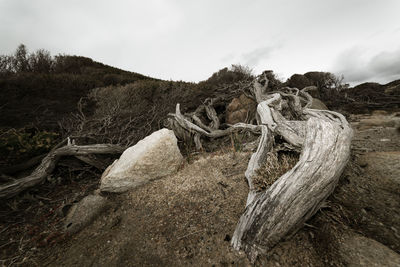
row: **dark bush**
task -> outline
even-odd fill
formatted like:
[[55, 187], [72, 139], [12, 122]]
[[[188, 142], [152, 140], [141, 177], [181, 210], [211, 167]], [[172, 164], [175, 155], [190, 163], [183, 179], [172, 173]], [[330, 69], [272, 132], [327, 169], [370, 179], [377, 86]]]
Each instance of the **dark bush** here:
[[0, 56], [0, 106], [2, 114], [0, 118], [0, 129], [9, 127], [18, 128], [29, 125], [47, 129], [56, 129], [59, 121], [66, 115], [76, 110], [76, 105], [80, 98], [86, 96], [91, 89], [105, 86], [131, 83], [137, 81], [151, 78], [135, 73], [125, 71], [96, 62], [89, 58], [75, 56], [59, 55], [53, 58], [48, 51], [41, 49], [29, 55], [24, 45], [20, 45], [14, 55], [9, 56], [5, 55]]
[[231, 68], [224, 68], [215, 73], [209, 78], [205, 81], [204, 82], [212, 86], [219, 86], [225, 84], [233, 83], [254, 78], [252, 71], [249, 67], [240, 65], [232, 65]]
[[[197, 85], [192, 83], [148, 80], [144, 80], [125, 85], [110, 86], [98, 88], [91, 90], [84, 104], [94, 103], [94, 108], [92, 111], [84, 105], [81, 113], [74, 116], [64, 121], [62, 124], [65, 135], [73, 135], [85, 137], [96, 143], [116, 143], [127, 146], [135, 143], [152, 132], [163, 127], [163, 123], [168, 113], [173, 112], [177, 103], [181, 103], [183, 111], [195, 108], [193, 98], [197, 93]], [[198, 100], [199, 105], [202, 101]]]
[[312, 81], [308, 79], [305, 75], [297, 74], [293, 74], [287, 81], [287, 86], [294, 88], [302, 89], [308, 86], [314, 85]]
[[3, 162], [0, 162], [1, 165], [6, 165], [9, 163], [15, 164], [23, 160], [29, 159], [47, 152], [55, 145], [58, 140], [59, 134], [52, 132], [42, 131], [32, 128], [24, 128], [22, 129], [18, 129], [0, 130], [0, 157]]

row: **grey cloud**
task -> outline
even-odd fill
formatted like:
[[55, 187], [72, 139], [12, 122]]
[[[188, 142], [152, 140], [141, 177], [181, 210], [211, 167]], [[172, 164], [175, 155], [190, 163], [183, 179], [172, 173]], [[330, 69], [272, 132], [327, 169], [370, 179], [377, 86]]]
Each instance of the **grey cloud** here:
[[[223, 67], [233, 63], [246, 64], [259, 72], [267, 67], [288, 77], [295, 72], [300, 73], [312, 69], [326, 68], [331, 65], [335, 54], [346, 48], [346, 45], [362, 42], [367, 45], [371, 42], [376, 44], [377, 52], [387, 50], [399, 36], [398, 32], [400, 0], [369, 1], [366, 5], [364, 0], [338, 0], [334, 1], [306, 0], [299, 1], [259, 0], [245, 2], [241, 0], [190, 0], [149, 0], [145, 1], [117, 0], [112, 2], [105, 0], [34, 0], [0, 0], [0, 54], [11, 54], [19, 44], [24, 43], [30, 51], [42, 48], [49, 50], [52, 54], [64, 53], [86, 56], [106, 64], [152, 76], [157, 78], [196, 81], [205, 79], [212, 73]], [[349, 64], [348, 60], [342, 60], [341, 64], [353, 80], [360, 80], [372, 77], [369, 72], [377, 71], [389, 76], [393, 73], [394, 66], [385, 68], [378, 59], [376, 69], [360, 72], [360, 66], [368, 65], [361, 56], [354, 66], [355, 72], [348, 68]], [[386, 61], [389, 56], [379, 55]]]
[[346, 83], [356, 84], [368, 81], [380, 82], [381, 83], [386, 83], [396, 79], [400, 79], [400, 47], [393, 51], [387, 51], [376, 54], [373, 56], [367, 57], [363, 51], [363, 48], [359, 47], [354, 47], [347, 50], [340, 55], [337, 60], [333, 69], [335, 73], [344, 75]]
[[375, 56], [370, 60], [369, 65], [369, 66], [373, 72], [382, 76], [387, 77], [391, 77], [398, 76], [399, 79], [400, 77], [400, 46], [397, 50], [390, 52], [383, 52]]
[[271, 45], [272, 46], [268, 46], [260, 47], [254, 50], [249, 52], [242, 55], [243, 63], [246, 65], [253, 67], [257, 66], [260, 62], [264, 60], [269, 58], [274, 51], [279, 48], [279, 46], [275, 46]]
[[236, 57], [234, 53], [230, 53], [224, 56], [220, 59], [222, 63], [232, 63], [235, 59]]

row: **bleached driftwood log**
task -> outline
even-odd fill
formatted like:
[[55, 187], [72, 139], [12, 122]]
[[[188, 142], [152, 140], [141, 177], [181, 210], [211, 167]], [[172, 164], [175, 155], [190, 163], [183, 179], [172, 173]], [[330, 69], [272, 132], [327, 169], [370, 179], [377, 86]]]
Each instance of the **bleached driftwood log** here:
[[350, 127], [343, 127], [339, 124], [326, 120], [313, 117], [307, 121], [306, 130], [306, 135], [303, 145], [303, 149], [298, 163], [288, 172], [282, 176], [268, 189], [264, 192], [259, 193], [253, 192], [251, 201], [248, 200], [246, 209], [239, 222], [232, 239], [233, 248], [246, 250], [251, 260], [255, 260], [258, 254], [266, 252], [284, 237], [294, 233], [318, 210], [322, 203], [333, 191], [348, 160], [352, 133]]
[[53, 171], [59, 159], [64, 156], [75, 156], [86, 159], [88, 155], [97, 154], [119, 154], [123, 152], [123, 148], [117, 145], [103, 144], [93, 145], [79, 146], [69, 145], [56, 149], [52, 151], [45, 157], [43, 159], [40, 164], [31, 174], [27, 176], [2, 185], [0, 185], [0, 198], [8, 198], [14, 196], [19, 193], [44, 181], [49, 174]]
[[[178, 103], [175, 115], [170, 113], [170, 124], [175, 132], [182, 134], [192, 133], [195, 137], [196, 147], [201, 147], [201, 137], [208, 138], [216, 138], [230, 133], [239, 129], [246, 129], [256, 132], [261, 132], [261, 136], [257, 150], [251, 157], [245, 174], [249, 185], [249, 192], [245, 212], [241, 217], [232, 239], [232, 246], [237, 250], [241, 249], [245, 251], [251, 260], [255, 261], [259, 253], [265, 253], [281, 240], [295, 233], [319, 208], [324, 200], [332, 193], [349, 158], [352, 135], [352, 129], [344, 117], [339, 113], [331, 111], [309, 109], [312, 103], [312, 97], [307, 93], [307, 89], [301, 90], [294, 88], [284, 88], [280, 91], [268, 92], [268, 81], [265, 76], [255, 80], [250, 93], [257, 102], [257, 119], [258, 125], [236, 124], [224, 130], [219, 130], [205, 124], [199, 120], [182, 115]], [[274, 147], [275, 136], [281, 136], [285, 141], [288, 148], [301, 152], [298, 163], [289, 171], [283, 175], [266, 190], [262, 192], [257, 191], [253, 182], [258, 170], [263, 166], [268, 158], [268, 154]], [[209, 116], [216, 117], [216, 113]]]

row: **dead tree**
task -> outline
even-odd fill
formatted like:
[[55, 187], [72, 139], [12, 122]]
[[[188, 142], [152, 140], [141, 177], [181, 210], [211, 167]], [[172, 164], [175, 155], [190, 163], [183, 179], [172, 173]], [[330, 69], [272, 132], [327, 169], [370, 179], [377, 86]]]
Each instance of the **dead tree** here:
[[[269, 91], [267, 77], [261, 76], [255, 80], [250, 88], [250, 96], [258, 102], [256, 118], [258, 123], [254, 125], [241, 123], [233, 125], [224, 130], [218, 129], [219, 123], [215, 110], [210, 103], [199, 107], [194, 113], [183, 115], [180, 111], [180, 107], [177, 103], [175, 114], [169, 114], [169, 125], [174, 131], [178, 137], [187, 136], [193, 136], [197, 149], [202, 147], [201, 138], [217, 138], [231, 133], [240, 129], [244, 129], [261, 134], [257, 151], [252, 155], [245, 173], [249, 186], [249, 192], [245, 212], [241, 217], [232, 238], [232, 245], [236, 250], [243, 249], [252, 261], [256, 260], [258, 254], [266, 252], [283, 239], [293, 234], [302, 227], [306, 220], [316, 213], [325, 199], [332, 193], [349, 158], [352, 135], [352, 129], [342, 114], [333, 111], [310, 109], [313, 98], [307, 93], [308, 87], [301, 90], [287, 87], [275, 92]], [[278, 179], [266, 190], [262, 192], [257, 191], [253, 182], [258, 170], [262, 167], [268, 158], [268, 153], [274, 149], [276, 136], [282, 137], [285, 142], [285, 148], [301, 152], [299, 160], [293, 168]], [[198, 113], [205, 109], [208, 119], [212, 122], [208, 126], [199, 119]]]
[[18, 194], [19, 193], [44, 181], [49, 174], [54, 170], [59, 159], [64, 156], [74, 156], [88, 164], [92, 165], [100, 169], [100, 164], [95, 160], [89, 157], [94, 154], [119, 154], [123, 152], [123, 148], [117, 145], [103, 144], [80, 146], [70, 144], [65, 146], [54, 149], [43, 158], [39, 166], [28, 176], [18, 179], [9, 179], [10, 182], [0, 185], [0, 199], [5, 198], [9, 198]]

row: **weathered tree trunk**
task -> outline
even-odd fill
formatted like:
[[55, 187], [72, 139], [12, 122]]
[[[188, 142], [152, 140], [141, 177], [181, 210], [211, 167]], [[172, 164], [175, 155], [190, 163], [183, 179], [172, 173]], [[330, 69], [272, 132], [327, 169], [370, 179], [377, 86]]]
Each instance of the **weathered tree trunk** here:
[[[218, 125], [213, 119], [210, 126], [205, 125], [197, 117], [190, 122], [190, 117], [186, 117], [180, 113], [179, 103], [175, 114], [170, 114], [170, 124], [172, 129], [180, 134], [191, 133], [196, 135], [195, 142], [201, 146], [200, 136], [207, 138], [216, 138], [240, 129], [247, 129], [257, 133], [261, 130], [261, 136], [257, 150], [251, 157], [245, 174], [249, 185], [249, 193], [245, 211], [241, 218], [233, 235], [232, 246], [236, 249], [243, 249], [253, 262], [259, 253], [265, 253], [284, 238], [296, 232], [319, 208], [324, 200], [332, 193], [349, 158], [352, 135], [352, 130], [345, 118], [340, 114], [332, 111], [308, 109], [312, 103], [312, 97], [304, 90], [299, 90], [295, 88], [283, 88], [282, 91], [268, 93], [268, 80], [264, 77], [260, 77], [265, 81], [264, 85], [255, 79], [250, 93], [257, 102], [257, 118], [258, 126], [246, 124], [236, 124], [225, 130], [219, 130], [211, 126]], [[290, 149], [301, 152], [299, 161], [293, 168], [282, 176], [263, 192], [257, 192], [253, 182], [258, 170], [263, 166], [268, 159], [268, 154], [274, 147], [275, 136], [280, 136], [286, 141], [285, 146]], [[207, 112], [208, 117], [216, 117], [215, 113]]]
[[53, 171], [59, 159], [63, 156], [72, 156], [85, 157], [89, 155], [96, 154], [119, 154], [123, 152], [123, 148], [119, 146], [115, 145], [103, 144], [98, 144], [96, 145], [78, 146], [72, 145], [74, 146], [69, 145], [56, 149], [52, 151], [45, 157], [43, 159], [41, 163], [30, 175], [2, 185], [0, 187], [0, 198], [8, 198], [14, 196], [22, 191], [23, 191], [44, 181], [47, 176]]
[[307, 122], [306, 128], [307, 130], [302, 152], [298, 163], [288, 172], [282, 176], [266, 191], [257, 194], [253, 192], [253, 200], [247, 206], [245, 211], [241, 218], [232, 238], [233, 248], [246, 250], [251, 260], [255, 260], [258, 254], [267, 251], [283, 238], [289, 234], [295, 233], [319, 208], [324, 200], [332, 193], [345, 166], [349, 157], [352, 132], [349, 127], [342, 128], [339, 124], [311, 117]]

